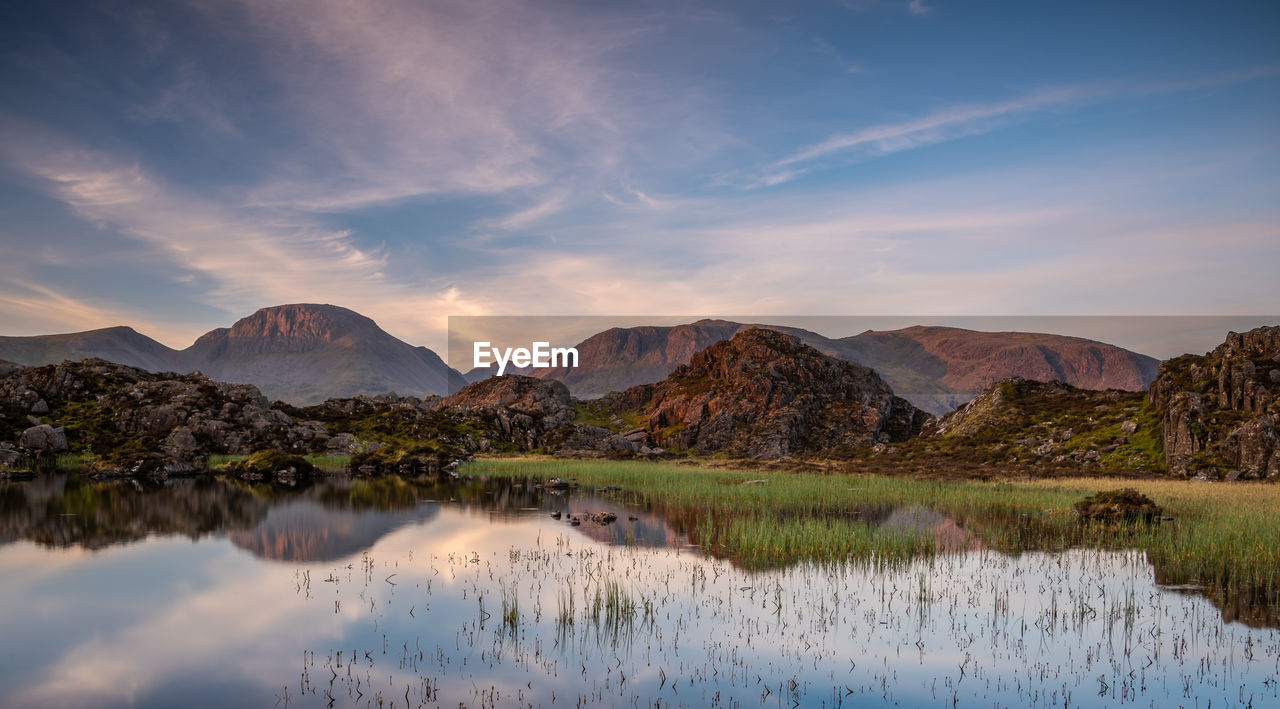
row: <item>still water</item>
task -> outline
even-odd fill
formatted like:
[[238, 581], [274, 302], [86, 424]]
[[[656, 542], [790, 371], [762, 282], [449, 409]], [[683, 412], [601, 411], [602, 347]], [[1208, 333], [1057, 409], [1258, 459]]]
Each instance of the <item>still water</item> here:
[[[1177, 707], [1280, 706], [1280, 631], [1226, 621], [1210, 601], [1186, 590], [1161, 587], [1143, 555], [1133, 551], [1077, 551], [1009, 556], [982, 548], [951, 520], [920, 509], [887, 510], [880, 523], [934, 530], [947, 554], [889, 566], [861, 563], [751, 571], [699, 553], [679, 526], [645, 510], [629, 508], [607, 491], [553, 491], [508, 484], [332, 480], [298, 490], [182, 480], [152, 489], [133, 483], [99, 484], [53, 475], [32, 482], [0, 484], [0, 706], [340, 706], [381, 707], [454, 706]], [[616, 521], [597, 525], [586, 514], [615, 514]]]

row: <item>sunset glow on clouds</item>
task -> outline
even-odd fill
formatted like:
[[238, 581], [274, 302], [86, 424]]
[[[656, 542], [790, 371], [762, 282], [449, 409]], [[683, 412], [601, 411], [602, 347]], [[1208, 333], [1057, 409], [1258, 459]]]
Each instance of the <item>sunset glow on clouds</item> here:
[[0, 37], [0, 334], [42, 334], [127, 323], [176, 347], [265, 305], [327, 301], [360, 311], [411, 344], [443, 345], [446, 316], [513, 313], [1046, 314], [1259, 313], [1275, 309], [1280, 248], [1280, 44], [1280, 8], [1264, 2], [1195, 8], [1160, 4], [1035, 6], [930, 2], [820, 2], [785, 6], [737, 3], [219, 2], [57, 4], [0, 10]]

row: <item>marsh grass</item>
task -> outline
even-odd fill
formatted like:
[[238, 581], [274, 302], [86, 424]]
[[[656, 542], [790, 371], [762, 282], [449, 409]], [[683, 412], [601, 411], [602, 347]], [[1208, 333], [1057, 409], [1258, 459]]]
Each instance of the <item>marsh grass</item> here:
[[[657, 511], [683, 526], [704, 551], [756, 569], [805, 561], [831, 562], [853, 559], [888, 564], [938, 552], [933, 535], [924, 531], [889, 529], [876, 523], [877, 512], [917, 505], [946, 515], [988, 547], [1007, 553], [1075, 548], [1136, 549], [1146, 553], [1162, 583], [1200, 586], [1223, 602], [1244, 604], [1241, 614], [1264, 610], [1269, 617], [1280, 611], [1280, 485], [1261, 483], [1212, 483], [1156, 479], [1063, 478], [1007, 482], [961, 481], [885, 476], [722, 470], [693, 465], [627, 461], [567, 461], [535, 458], [481, 459], [465, 467], [471, 475], [510, 479], [568, 477], [587, 487], [619, 486], [626, 501]], [[1154, 525], [1140, 522], [1084, 522], [1071, 506], [1086, 495], [1119, 487], [1134, 487], [1163, 507], [1170, 518]]]

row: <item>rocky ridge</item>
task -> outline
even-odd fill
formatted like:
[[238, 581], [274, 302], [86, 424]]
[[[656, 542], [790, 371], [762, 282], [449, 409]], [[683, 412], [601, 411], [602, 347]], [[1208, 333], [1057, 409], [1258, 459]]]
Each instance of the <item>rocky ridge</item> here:
[[1280, 415], [1280, 327], [1261, 327], [1245, 333], [1229, 333], [1224, 343], [1204, 355], [1186, 355], [1164, 362], [1150, 388], [1151, 403], [1160, 413], [1162, 440], [1170, 474], [1211, 479], [1280, 478], [1280, 436], [1277, 432], [1277, 419]]

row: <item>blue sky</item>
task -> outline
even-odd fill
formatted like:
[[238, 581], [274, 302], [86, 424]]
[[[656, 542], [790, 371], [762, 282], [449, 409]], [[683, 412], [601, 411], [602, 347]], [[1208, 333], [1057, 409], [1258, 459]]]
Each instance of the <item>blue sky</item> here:
[[199, 1], [9, 3], [0, 15], [0, 334], [40, 334], [126, 323], [177, 347], [265, 305], [326, 301], [357, 309], [411, 343], [442, 348], [449, 314], [1239, 314], [1275, 312], [1280, 296], [1280, 6], [1277, 2], [983, 3], [940, 0], [786, 3]]

